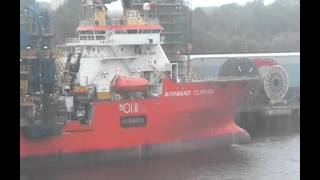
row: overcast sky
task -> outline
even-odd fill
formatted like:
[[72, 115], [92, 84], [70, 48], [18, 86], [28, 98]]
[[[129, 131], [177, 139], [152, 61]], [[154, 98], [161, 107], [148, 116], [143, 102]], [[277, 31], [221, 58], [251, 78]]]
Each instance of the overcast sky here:
[[[247, 2], [254, 1], [252, 0], [192, 0], [192, 7], [194, 8], [198, 7], [215, 6], [220, 6], [224, 4], [237, 3], [241, 5], [243, 5], [247, 3]], [[264, 0], [264, 3], [267, 5], [274, 2], [274, 0]]]
[[[252, 0], [190, 0], [192, 3], [192, 8], [200, 7], [213, 6], [219, 6], [225, 4], [233, 3], [237, 3], [241, 5], [243, 5], [247, 2], [254, 1]], [[273, 0], [264, 0], [265, 4], [267, 5], [275, 1]], [[36, 0], [38, 1], [42, 1], [49, 2], [50, 4], [51, 0]]]

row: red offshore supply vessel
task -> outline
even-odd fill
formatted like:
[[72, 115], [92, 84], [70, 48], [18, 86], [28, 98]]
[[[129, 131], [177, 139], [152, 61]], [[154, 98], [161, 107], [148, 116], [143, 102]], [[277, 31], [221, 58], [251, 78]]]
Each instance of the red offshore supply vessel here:
[[[100, 1], [88, 1], [83, 2], [83, 7], [84, 14], [77, 30], [79, 37], [66, 40], [66, 44], [59, 46], [60, 52], [56, 54], [57, 84], [57, 90], [48, 92], [48, 97], [35, 93], [22, 97], [24, 113], [20, 113], [20, 159], [24, 167], [29, 164], [46, 163], [48, 159], [62, 160], [67, 163], [73, 156], [77, 160], [85, 158], [87, 160], [109, 160], [148, 156], [156, 154], [185, 151], [216, 146], [222, 146], [249, 142], [250, 137], [246, 131], [237, 126], [234, 120], [234, 115], [241, 102], [243, 102], [257, 82], [256, 77], [217, 77], [205, 79], [197, 79], [193, 77], [179, 77], [178, 72], [178, 65], [169, 61], [161, 47], [162, 39], [160, 35], [162, 28], [156, 19], [151, 19], [148, 15], [150, 4], [144, 4], [144, 17], [138, 11], [122, 6], [121, 0], [105, 4]], [[21, 62], [28, 61], [22, 56]]]

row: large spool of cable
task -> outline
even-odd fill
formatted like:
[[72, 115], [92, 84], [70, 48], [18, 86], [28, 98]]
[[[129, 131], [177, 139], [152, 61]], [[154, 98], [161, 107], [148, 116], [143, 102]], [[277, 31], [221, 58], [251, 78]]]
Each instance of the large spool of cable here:
[[230, 58], [224, 62], [219, 70], [218, 75], [220, 77], [254, 77], [258, 75], [259, 73], [257, 68], [253, 61], [247, 58]]
[[267, 101], [271, 102], [276, 103], [282, 102], [288, 91], [289, 86], [289, 82], [288, 75], [285, 69], [281, 66], [275, 61], [271, 59], [260, 59], [238, 58], [230, 58], [224, 62], [219, 70], [218, 77], [260, 77], [260, 83], [256, 90], [254, 90], [252, 100], [255, 101], [263, 102]]
[[262, 81], [262, 88], [265, 94], [269, 99], [271, 101], [275, 103], [281, 102], [287, 94], [289, 86], [289, 80], [288, 75], [285, 69], [272, 59], [255, 59], [253, 60], [257, 67]]

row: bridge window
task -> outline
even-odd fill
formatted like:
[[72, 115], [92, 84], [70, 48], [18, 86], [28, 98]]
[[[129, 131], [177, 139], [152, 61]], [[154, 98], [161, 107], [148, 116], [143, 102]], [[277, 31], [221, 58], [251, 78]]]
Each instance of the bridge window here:
[[96, 36], [96, 39], [99, 40], [104, 40], [106, 38], [103, 36]]
[[126, 33], [130, 34], [145, 33], [160, 33], [160, 30], [141, 30], [133, 29], [131, 30], [115, 30], [115, 33], [118, 34], [126, 34]]
[[118, 34], [126, 34], [128, 32], [125, 30], [116, 30], [115, 33]]
[[128, 33], [131, 34], [137, 33], [137, 30], [128, 30]]
[[95, 34], [105, 34], [105, 31], [95, 31]]

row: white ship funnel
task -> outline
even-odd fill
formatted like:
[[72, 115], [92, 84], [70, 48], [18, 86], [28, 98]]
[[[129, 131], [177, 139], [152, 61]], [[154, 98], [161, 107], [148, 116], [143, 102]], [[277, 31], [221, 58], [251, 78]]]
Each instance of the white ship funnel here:
[[104, 4], [107, 9], [108, 18], [113, 19], [121, 19], [123, 16], [123, 10], [122, 1], [120, 0], [119, 0], [106, 4]]

